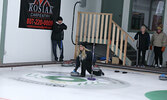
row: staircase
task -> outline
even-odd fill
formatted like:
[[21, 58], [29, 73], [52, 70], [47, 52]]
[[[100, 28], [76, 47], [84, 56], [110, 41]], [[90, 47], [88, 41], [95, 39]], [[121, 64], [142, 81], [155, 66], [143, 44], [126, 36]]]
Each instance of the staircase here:
[[136, 61], [137, 55], [136, 57], [137, 52], [128, 42], [127, 50], [127, 54], [126, 57], [127, 55], [127, 59], [128, 57], [131, 62], [131, 66], [132, 66], [136, 65]]
[[112, 32], [111, 41], [112, 41], [111, 45], [111, 49], [119, 59], [123, 61], [123, 65], [125, 65], [130, 66], [135, 64], [136, 60], [135, 61], [136, 57], [136, 52], [134, 48], [128, 43], [128, 39], [132, 41], [134, 41], [134, 39], [126, 32], [116, 23], [112, 20], [112, 27], [113, 25]]
[[[78, 42], [83, 42], [94, 43], [106, 46], [106, 63], [108, 63], [109, 57], [111, 54], [110, 49], [114, 54], [114, 55], [118, 57], [123, 63], [123, 65], [125, 65], [130, 66], [135, 64], [136, 55], [136, 51], [135, 50], [128, 42], [129, 41], [134, 41], [134, 39], [126, 32], [116, 23], [112, 20], [112, 14], [108, 13], [98, 13], [82, 12], [78, 12], [78, 18], [77, 25], [76, 38], [75, 43], [78, 44]], [[76, 58], [76, 54], [78, 46], [76, 44], [75, 49], [75, 53], [74, 58]]]

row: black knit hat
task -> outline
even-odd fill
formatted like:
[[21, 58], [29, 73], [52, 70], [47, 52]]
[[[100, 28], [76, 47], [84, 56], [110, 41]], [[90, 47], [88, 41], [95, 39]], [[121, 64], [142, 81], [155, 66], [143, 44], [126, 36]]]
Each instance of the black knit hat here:
[[63, 21], [63, 18], [62, 17], [58, 17], [56, 21], [61, 21], [59, 20]]
[[81, 45], [85, 47], [86, 49], [87, 45], [87, 42], [79, 42], [78, 45]]

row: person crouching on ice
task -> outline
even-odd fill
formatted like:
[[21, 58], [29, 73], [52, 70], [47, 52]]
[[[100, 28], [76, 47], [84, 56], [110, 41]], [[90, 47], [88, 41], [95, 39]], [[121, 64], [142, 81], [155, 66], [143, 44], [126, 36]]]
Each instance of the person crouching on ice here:
[[[78, 44], [80, 45], [79, 46], [77, 54], [76, 63], [76, 67], [73, 72], [77, 72], [77, 71], [81, 64], [81, 73], [80, 77], [85, 77], [86, 75], [86, 71], [88, 71], [90, 75], [92, 71], [92, 63], [94, 66], [96, 61], [95, 56], [92, 62], [92, 52], [86, 48], [86, 44], [88, 43], [83, 42]], [[100, 76], [105, 74], [101, 71], [103, 70], [100, 70], [96, 73], [93, 72], [93, 74], [95, 74], [96, 76]]]
[[[151, 50], [152, 50], [153, 45], [154, 47], [155, 59], [154, 57], [155, 61], [155, 67], [159, 67], [161, 68], [163, 63], [163, 53], [165, 50], [166, 45], [167, 47], [167, 37], [165, 33], [164, 34], [161, 27], [157, 27], [157, 31], [153, 34], [151, 41], [150, 51]], [[158, 66], [158, 61], [160, 65]]]

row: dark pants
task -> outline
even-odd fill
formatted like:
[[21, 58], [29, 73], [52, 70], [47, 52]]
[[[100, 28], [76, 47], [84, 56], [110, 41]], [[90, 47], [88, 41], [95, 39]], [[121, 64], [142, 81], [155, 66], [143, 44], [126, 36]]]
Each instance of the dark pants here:
[[155, 45], [154, 49], [155, 57], [155, 64], [159, 65], [158, 64], [158, 61], [160, 61], [160, 65], [162, 65], [163, 61], [163, 56], [162, 47], [156, 47]]
[[58, 41], [52, 40], [52, 45], [53, 53], [55, 57], [55, 60], [58, 60], [57, 53], [57, 45], [59, 47], [60, 51], [60, 59], [64, 60], [62, 59], [64, 58], [63, 51], [63, 42], [62, 41]]
[[82, 66], [81, 69], [81, 75], [84, 76], [86, 75], [86, 69], [89, 73], [90, 74], [91, 74], [92, 68], [90, 67]]
[[[145, 65], [145, 60], [146, 50], [143, 50], [139, 49], [138, 54], [138, 64], [141, 65], [139, 64]], [[140, 63], [141, 59], [142, 58], [142, 62]], [[142, 56], [141, 55], [142, 52]]]

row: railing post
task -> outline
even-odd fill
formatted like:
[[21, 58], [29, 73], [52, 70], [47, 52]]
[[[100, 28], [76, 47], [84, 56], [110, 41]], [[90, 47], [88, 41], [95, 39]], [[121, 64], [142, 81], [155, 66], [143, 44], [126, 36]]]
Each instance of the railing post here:
[[108, 16], [110, 15], [106, 15], [105, 22], [105, 23], [104, 36], [104, 44], [106, 44], [107, 31], [108, 25]]
[[94, 42], [95, 38], [94, 40], [95, 32], [95, 28], [96, 24], [95, 26], [96, 20], [96, 15], [94, 13], [93, 19], [93, 23], [92, 36], [92, 40], [91, 40], [93, 44]]
[[116, 50], [115, 54], [118, 55], [118, 50], [119, 38], [120, 31], [119, 27], [117, 27], [117, 31], [116, 44]]
[[89, 17], [89, 27], [88, 34], [88, 38], [87, 42], [90, 42], [90, 38], [92, 26], [92, 14], [90, 14]]
[[106, 58], [106, 63], [108, 63], [109, 59], [109, 55], [110, 47], [111, 43], [110, 45], [111, 37], [111, 33], [112, 29], [111, 31], [112, 25], [112, 13], [110, 16], [109, 26], [108, 37], [107, 49]]
[[121, 35], [120, 48], [120, 52], [119, 57], [122, 61], [123, 60], [122, 56], [123, 50], [123, 42], [124, 38], [124, 34], [121, 30]]
[[124, 56], [123, 63], [124, 67], [126, 63], [126, 59], [127, 49], [127, 45], [128, 39], [128, 35], [125, 35], [125, 39], [124, 50]]
[[79, 17], [83, 17], [81, 19], [81, 23], [80, 36], [80, 41], [83, 41], [83, 31], [84, 25], [83, 27], [84, 21], [84, 14], [80, 14], [82, 15]]
[[96, 32], [96, 43], [100, 42], [98, 41], [99, 37], [99, 33], [100, 25], [100, 15], [98, 15], [97, 27]]
[[104, 15], [102, 15], [101, 22], [101, 27], [100, 38], [100, 42], [98, 43], [102, 44], [103, 31], [104, 23]]
[[88, 23], [88, 14], [86, 14], [85, 24], [84, 37], [84, 43], [86, 41], [87, 35]]
[[76, 42], [75, 49], [74, 59], [76, 59], [76, 58], [77, 54], [76, 56], [77, 52], [78, 42], [79, 35], [78, 37], [79, 31], [80, 19], [80, 14], [82, 13], [78, 12], [77, 27], [76, 35], [75, 44]]
[[115, 37], [115, 28], [116, 26], [113, 22], [113, 27], [112, 40], [112, 47], [111, 48], [114, 53], [114, 49]]

